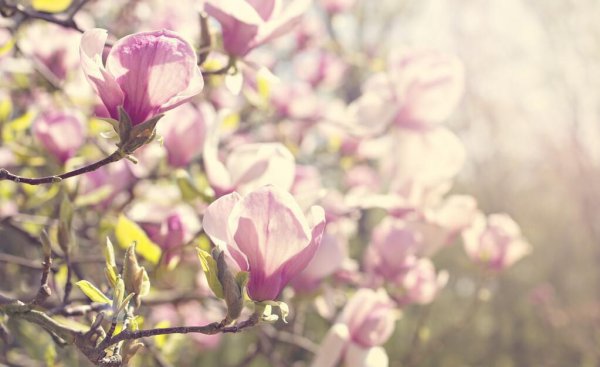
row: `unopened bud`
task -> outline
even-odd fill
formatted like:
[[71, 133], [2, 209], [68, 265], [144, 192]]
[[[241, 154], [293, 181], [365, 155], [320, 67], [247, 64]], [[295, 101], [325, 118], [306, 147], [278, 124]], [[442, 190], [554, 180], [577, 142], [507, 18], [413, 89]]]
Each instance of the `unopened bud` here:
[[135, 252], [135, 243], [127, 249], [125, 256], [123, 272], [123, 278], [125, 285], [125, 290], [129, 293], [135, 293], [134, 302], [135, 300], [136, 307], [139, 307], [141, 302], [141, 297], [142, 297], [148, 294], [150, 286], [149, 278], [145, 269], [139, 265]]
[[243, 298], [242, 289], [238, 284], [234, 276], [229, 269], [225, 260], [224, 252], [216, 248], [213, 251], [213, 257], [216, 259], [218, 272], [217, 276], [222, 286], [225, 300], [228, 309], [227, 316], [227, 321], [233, 321], [239, 317], [243, 308]]

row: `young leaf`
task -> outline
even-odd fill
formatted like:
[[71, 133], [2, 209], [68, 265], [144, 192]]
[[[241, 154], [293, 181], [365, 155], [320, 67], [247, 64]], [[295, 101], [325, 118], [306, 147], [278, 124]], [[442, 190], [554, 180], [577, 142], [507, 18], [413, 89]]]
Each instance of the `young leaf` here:
[[137, 243], [136, 249], [137, 253], [153, 264], [158, 264], [161, 256], [161, 250], [159, 246], [150, 240], [144, 231], [135, 223], [124, 216], [121, 215], [118, 220], [115, 230], [115, 234], [119, 244], [122, 248], [127, 249], [133, 242]]
[[31, 6], [36, 10], [49, 13], [58, 13], [63, 12], [68, 9], [72, 2], [72, 0], [32, 0]]
[[113, 302], [91, 283], [85, 280], [80, 280], [76, 284], [86, 296], [90, 299], [95, 302], [109, 304]]
[[201, 264], [202, 269], [206, 276], [208, 281], [209, 286], [215, 295], [219, 298], [223, 298], [224, 296], [223, 289], [221, 283], [219, 282], [218, 275], [217, 263], [208, 252], [201, 249], [197, 247], [198, 254]]

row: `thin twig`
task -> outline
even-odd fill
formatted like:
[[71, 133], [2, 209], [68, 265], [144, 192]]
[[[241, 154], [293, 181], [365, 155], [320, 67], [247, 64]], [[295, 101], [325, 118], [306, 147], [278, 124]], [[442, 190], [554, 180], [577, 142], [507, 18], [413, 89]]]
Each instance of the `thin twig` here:
[[[0, 9], [2, 9], [2, 15], [6, 17], [11, 16], [15, 14], [19, 14], [26, 19], [38, 19], [61, 26], [65, 28], [73, 29], [81, 33], [84, 32], [73, 19], [78, 9], [88, 1], [84, 0], [77, 6], [77, 10], [73, 12], [65, 19], [61, 19], [52, 14], [37, 11], [28, 8], [20, 4], [11, 5], [6, 3], [6, 1], [0, 1]], [[6, 12], [8, 9], [9, 13]]]
[[126, 330], [113, 337], [110, 341], [109, 346], [125, 340], [131, 340], [154, 336], [160, 335], [177, 334], [198, 333], [207, 335], [211, 335], [219, 333], [238, 333], [244, 329], [252, 327], [258, 323], [259, 317], [256, 313], [248, 319], [238, 324], [231, 326], [224, 326], [223, 322], [216, 322], [201, 326], [189, 326], [162, 328], [142, 330], [132, 331]]
[[40, 283], [40, 287], [35, 297], [31, 302], [32, 305], [39, 305], [42, 303], [52, 294], [51, 289], [48, 284], [49, 276], [51, 270], [52, 262], [52, 258], [50, 254], [44, 257], [44, 261], [42, 264], [42, 275]]
[[33, 185], [47, 184], [60, 182], [65, 179], [94, 171], [103, 166], [121, 160], [124, 156], [121, 151], [118, 150], [101, 160], [91, 164], [59, 175], [42, 177], [40, 178], [28, 178], [15, 175], [3, 168], [0, 168], [0, 181], [5, 180], [9, 180], [18, 183]]

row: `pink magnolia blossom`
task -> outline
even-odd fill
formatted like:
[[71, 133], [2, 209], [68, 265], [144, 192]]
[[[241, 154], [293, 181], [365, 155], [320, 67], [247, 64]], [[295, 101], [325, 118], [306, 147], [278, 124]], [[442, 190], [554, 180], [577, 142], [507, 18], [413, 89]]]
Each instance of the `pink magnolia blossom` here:
[[269, 184], [277, 186], [286, 191], [290, 190], [295, 178], [295, 159], [291, 152], [281, 143], [253, 143], [237, 145], [228, 155], [225, 164], [218, 157], [218, 146], [219, 138], [217, 133], [218, 124], [214, 123], [211, 127], [204, 147], [203, 158], [207, 177], [211, 186], [215, 191], [216, 195], [220, 196], [235, 191], [244, 194], [262, 186]]
[[74, 156], [77, 150], [84, 144], [86, 131], [82, 116], [74, 112], [54, 110], [49, 110], [39, 115], [32, 127], [33, 133], [35, 137], [49, 153], [57, 159], [62, 164]]
[[394, 331], [397, 315], [394, 309], [395, 305], [383, 290], [376, 291], [364, 288], [358, 290], [349, 301], [321, 345], [311, 366], [316, 367], [333, 367], [338, 366], [340, 361], [344, 360], [344, 366], [351, 367], [384, 367], [388, 365], [387, 355], [381, 346], [387, 341]]
[[473, 260], [492, 270], [499, 271], [507, 268], [526, 255], [531, 251], [530, 245], [523, 237], [517, 223], [506, 214], [491, 214], [486, 218], [483, 214], [479, 213], [472, 225], [463, 231], [464, 248], [468, 256]]
[[432, 51], [426, 51], [405, 50], [396, 53], [390, 57], [388, 71], [373, 75], [363, 86], [363, 95], [352, 104], [351, 108], [354, 112], [359, 124], [371, 130], [380, 131], [393, 123], [400, 128], [422, 130], [431, 128], [446, 120], [455, 108], [463, 94], [464, 86], [464, 73], [462, 64], [456, 57]]
[[204, 9], [208, 14], [218, 20], [221, 25], [224, 48], [227, 53], [233, 56], [242, 57], [255, 48], [290, 31], [299, 21], [310, 5], [311, 0], [292, 0], [286, 7], [281, 0], [206, 0]]
[[189, 104], [185, 104], [171, 113], [166, 115], [161, 121], [157, 131], [164, 139], [164, 146], [167, 152], [167, 159], [170, 166], [175, 167], [186, 167], [192, 160], [196, 156], [202, 152], [207, 132], [207, 121], [214, 119], [215, 111], [209, 104], [203, 104], [196, 108]]
[[203, 79], [197, 64], [197, 56], [191, 45], [184, 39], [174, 32], [165, 30], [132, 34], [117, 41], [108, 54], [105, 65], [101, 62], [107, 36], [107, 31], [100, 29], [93, 29], [85, 32], [81, 40], [80, 51], [82, 67], [87, 79], [101, 99], [110, 117], [119, 120], [118, 106], [122, 106], [129, 116], [133, 125], [140, 124], [189, 100], [203, 89]]
[[393, 297], [402, 305], [412, 303], [423, 304], [427, 304], [432, 302], [440, 289], [446, 285], [448, 278], [448, 273], [444, 271], [437, 273], [433, 264], [429, 258], [422, 258], [417, 260], [412, 261], [408, 269], [403, 275], [401, 281], [402, 293]]
[[376, 276], [393, 282], [401, 278], [408, 268], [410, 260], [420, 251], [423, 246], [423, 235], [409, 226], [407, 222], [401, 219], [395, 219], [387, 216], [373, 231], [372, 239], [365, 253], [365, 267], [369, 273]]
[[79, 65], [79, 57], [77, 53], [77, 47], [81, 38], [79, 32], [56, 25], [48, 23], [35, 22], [25, 29], [25, 33], [19, 42], [19, 47], [28, 55], [33, 57], [35, 61], [40, 63], [39, 67], [44, 68], [43, 72], [47, 72], [59, 82], [64, 81], [68, 73]]
[[304, 215], [292, 196], [287, 192], [275, 186], [264, 186], [242, 197], [235, 192], [219, 198], [207, 208], [203, 220], [203, 228], [215, 244], [225, 250], [242, 271], [248, 271], [250, 275], [248, 286], [248, 293], [251, 299], [256, 301], [275, 300], [285, 285], [305, 268], [314, 256], [320, 244], [325, 225], [324, 209], [317, 206], [312, 206], [309, 221]]

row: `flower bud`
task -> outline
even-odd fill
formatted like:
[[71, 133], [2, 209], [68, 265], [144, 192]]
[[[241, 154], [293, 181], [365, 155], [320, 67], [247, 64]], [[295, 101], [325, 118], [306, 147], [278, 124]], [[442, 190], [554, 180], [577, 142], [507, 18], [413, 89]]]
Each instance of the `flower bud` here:
[[135, 252], [135, 242], [126, 251], [123, 270], [123, 278], [125, 285], [125, 289], [127, 293], [135, 293], [134, 300], [136, 307], [140, 307], [142, 297], [148, 294], [150, 286], [149, 278], [145, 269], [139, 265]]

